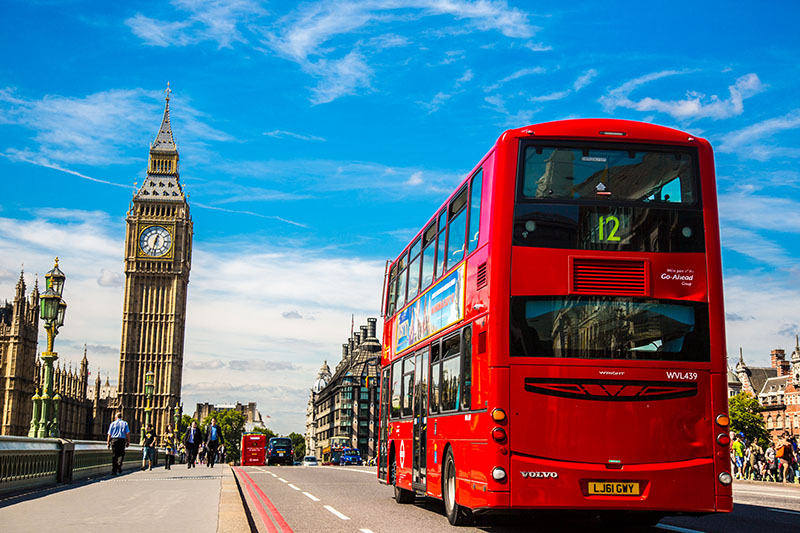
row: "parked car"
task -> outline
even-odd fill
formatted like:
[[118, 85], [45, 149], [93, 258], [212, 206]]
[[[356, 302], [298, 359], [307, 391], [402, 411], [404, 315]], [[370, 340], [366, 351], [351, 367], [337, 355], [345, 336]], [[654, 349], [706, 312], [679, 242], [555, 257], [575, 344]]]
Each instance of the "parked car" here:
[[318, 462], [316, 457], [314, 456], [305, 456], [303, 460], [302, 465], [305, 466], [318, 466]]
[[363, 461], [357, 449], [350, 449], [348, 448], [343, 451], [340, 457], [339, 466], [353, 465], [363, 465]]

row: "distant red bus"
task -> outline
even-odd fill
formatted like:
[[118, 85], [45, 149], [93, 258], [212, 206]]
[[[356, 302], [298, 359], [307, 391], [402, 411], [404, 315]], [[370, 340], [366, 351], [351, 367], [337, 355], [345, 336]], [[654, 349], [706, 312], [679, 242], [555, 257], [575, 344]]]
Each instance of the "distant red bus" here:
[[586, 510], [610, 518], [648, 523], [670, 514], [727, 512], [733, 509], [728, 438], [726, 355], [718, 218], [713, 153], [707, 141], [673, 129], [632, 121], [590, 119], [553, 122], [506, 131], [386, 271], [380, 417], [379, 480], [394, 485], [397, 502], [411, 502], [417, 494], [443, 499], [450, 524], [468, 523], [473, 513], [521, 509]]
[[241, 466], [262, 466], [266, 464], [266, 436], [262, 434], [252, 433], [246, 433], [242, 435], [241, 452]]

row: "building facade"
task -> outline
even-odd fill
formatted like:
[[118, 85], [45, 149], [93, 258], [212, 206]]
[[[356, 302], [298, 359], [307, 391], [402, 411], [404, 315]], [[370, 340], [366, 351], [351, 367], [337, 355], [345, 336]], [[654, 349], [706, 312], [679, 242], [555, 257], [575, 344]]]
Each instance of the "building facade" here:
[[32, 400], [36, 387], [37, 344], [38, 340], [39, 297], [38, 282], [34, 287], [30, 297], [26, 297], [26, 287], [22, 272], [17, 283], [13, 302], [6, 302], [0, 306], [0, 380], [0, 396], [3, 410], [0, 419], [0, 435], [11, 435], [26, 436], [29, 430], [32, 416]]
[[258, 409], [256, 402], [250, 402], [243, 404], [236, 402], [236, 404], [220, 404], [200, 403], [196, 404], [196, 409], [192, 417], [200, 422], [213, 412], [218, 412], [232, 410], [242, 413], [245, 417], [245, 432], [252, 431], [255, 427], [264, 428], [265, 426], [262, 415]]
[[310, 395], [307, 416], [306, 441], [308, 453], [312, 453], [324, 462], [330, 460], [333, 450], [343, 447], [357, 448], [364, 460], [375, 459], [377, 439], [379, 388], [378, 380], [380, 363], [381, 345], [376, 335], [377, 319], [369, 317], [367, 326], [361, 326], [359, 332], [355, 332], [342, 347], [342, 357], [332, 374], [325, 363], [321, 369]]
[[125, 247], [125, 291], [123, 305], [123, 323], [120, 356], [118, 400], [134, 435], [138, 435], [146, 415], [145, 374], [154, 372], [154, 395], [152, 401], [152, 421], [159, 435], [172, 420], [174, 408], [179, 405], [181, 392], [187, 293], [191, 263], [193, 225], [187, 200], [179, 178], [179, 154], [171, 129], [168, 88], [164, 114], [160, 128], [150, 148], [146, 178], [135, 194], [127, 215], [127, 227]]
[[[39, 294], [37, 281], [30, 295], [26, 297], [26, 285], [21, 272], [13, 302], [0, 305], [0, 388], [0, 396], [3, 400], [2, 423], [0, 427], [0, 435], [28, 436], [31, 424], [33, 396], [42, 390], [42, 365], [38, 356]], [[60, 399], [58, 409], [60, 438], [87, 440], [104, 439], [111, 418], [114, 401], [113, 397], [106, 400], [94, 398], [88, 382], [89, 374], [87, 350], [85, 346], [83, 356], [74, 369], [72, 363], [63, 364], [59, 360], [53, 370], [53, 389]]]
[[[742, 390], [756, 397], [762, 406], [766, 429], [774, 440], [785, 432], [800, 438], [800, 338], [796, 337], [796, 345], [788, 361], [784, 349], [775, 349], [770, 352], [771, 367], [750, 367], [745, 364], [741, 351], [739, 361], [736, 366], [736, 374]], [[729, 378], [729, 392], [731, 392], [731, 384]]]

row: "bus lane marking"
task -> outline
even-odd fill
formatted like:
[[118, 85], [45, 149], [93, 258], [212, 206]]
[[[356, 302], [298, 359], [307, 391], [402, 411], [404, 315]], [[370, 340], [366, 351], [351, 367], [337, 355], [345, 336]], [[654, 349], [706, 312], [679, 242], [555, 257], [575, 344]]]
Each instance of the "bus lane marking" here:
[[243, 479], [244, 484], [248, 494], [253, 502], [254, 506], [262, 521], [267, 529], [268, 533], [277, 533], [277, 529], [270, 518], [263, 504], [255, 494], [249, 482]]
[[284, 533], [293, 533], [293, 531], [277, 509], [258, 485], [254, 483], [254, 482], [246, 472], [239, 470], [244, 479], [249, 482], [260, 497], [269, 510], [275, 521]]
[[277, 479], [283, 483], [288, 483], [288, 481], [283, 478], [279, 478]]
[[333, 514], [343, 520], [350, 520], [350, 518], [338, 511], [334, 508], [328, 505], [323, 506]]
[[313, 501], [318, 502], [320, 501], [320, 499], [313, 495], [307, 492], [304, 492], [302, 493]]

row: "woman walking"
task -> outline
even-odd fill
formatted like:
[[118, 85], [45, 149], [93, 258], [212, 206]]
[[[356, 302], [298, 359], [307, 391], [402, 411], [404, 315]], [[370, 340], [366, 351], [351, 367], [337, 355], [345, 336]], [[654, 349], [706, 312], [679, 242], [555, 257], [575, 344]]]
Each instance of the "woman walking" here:
[[143, 447], [142, 470], [148, 469], [151, 470], [155, 462], [156, 456], [156, 445], [157, 437], [152, 424], [147, 424], [142, 443]]
[[163, 445], [166, 451], [165, 464], [166, 471], [171, 469], [171, 464], [174, 464], [175, 460], [176, 446], [175, 435], [171, 426], [168, 423], [163, 438]]

